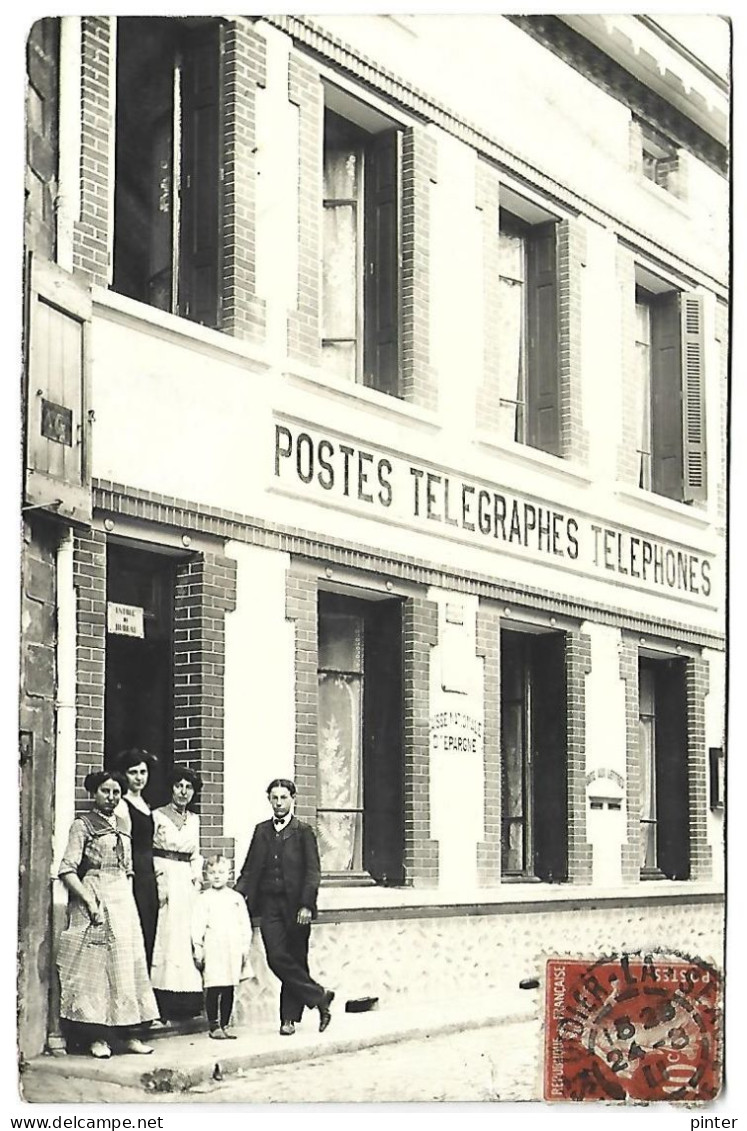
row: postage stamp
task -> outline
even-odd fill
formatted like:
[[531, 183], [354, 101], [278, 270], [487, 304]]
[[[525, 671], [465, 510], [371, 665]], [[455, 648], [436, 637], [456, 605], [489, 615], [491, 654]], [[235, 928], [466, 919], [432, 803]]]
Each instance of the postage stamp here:
[[720, 1090], [722, 1063], [721, 975], [715, 967], [701, 959], [672, 954], [622, 954], [592, 960], [552, 958], [547, 961], [545, 1008], [544, 1099], [551, 1101], [673, 1101], [698, 1102], [713, 1100]]

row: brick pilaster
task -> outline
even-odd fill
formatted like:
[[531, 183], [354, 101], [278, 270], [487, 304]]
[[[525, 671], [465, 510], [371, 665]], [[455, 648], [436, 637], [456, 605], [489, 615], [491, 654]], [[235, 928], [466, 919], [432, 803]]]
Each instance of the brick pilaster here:
[[568, 879], [570, 883], [583, 884], [592, 883], [592, 846], [587, 842], [586, 823], [586, 789], [585, 785], [586, 757], [585, 676], [591, 672], [591, 638], [579, 631], [566, 633], [567, 738], [568, 838]]
[[223, 764], [224, 732], [225, 622], [225, 615], [236, 607], [236, 561], [214, 553], [203, 553], [180, 565], [177, 570], [174, 600], [174, 761], [186, 764], [200, 774], [203, 784], [199, 805], [203, 851], [219, 851], [231, 854], [232, 842], [223, 836], [224, 769]]
[[237, 338], [263, 340], [265, 328], [265, 303], [256, 294], [256, 91], [266, 85], [266, 42], [243, 20], [231, 20], [224, 29], [223, 88], [224, 95], [222, 147], [223, 152], [222, 251], [222, 305], [221, 328]]
[[296, 810], [298, 817], [315, 825], [317, 816], [318, 780], [318, 585], [316, 576], [303, 572], [294, 564], [286, 577], [286, 619], [295, 623], [295, 753], [294, 776], [298, 791]]
[[321, 215], [323, 93], [318, 71], [305, 59], [291, 51], [288, 75], [289, 101], [298, 107], [299, 115], [298, 143], [299, 147], [298, 204], [298, 284], [297, 309], [288, 315], [288, 354], [311, 365], [318, 365], [321, 359], [320, 310]]
[[687, 699], [688, 773], [689, 798], [690, 864], [690, 878], [696, 880], [710, 879], [712, 874], [712, 850], [707, 841], [708, 787], [708, 772], [705, 733], [705, 699], [709, 689], [709, 669], [707, 661], [701, 657], [689, 657], [686, 662], [685, 674]]
[[110, 166], [110, 118], [111, 110], [109, 97], [110, 41], [113, 34], [114, 17], [86, 16], [81, 19], [81, 147], [80, 166], [81, 184], [80, 217], [74, 226], [74, 268], [86, 273], [92, 283], [107, 287], [109, 274], [108, 230], [112, 220], [109, 215], [110, 179], [115, 175]]
[[618, 246], [616, 264], [620, 317], [620, 376], [622, 393], [621, 416], [622, 437], [618, 451], [617, 474], [619, 482], [633, 486], [639, 486], [640, 468], [640, 417], [636, 391], [638, 382], [637, 375], [635, 290], [635, 268], [633, 256]]
[[500, 717], [501, 692], [500, 681], [500, 614], [494, 609], [481, 604], [477, 616], [477, 654], [483, 658], [484, 731], [483, 740], [484, 782], [484, 817], [485, 839], [477, 845], [477, 876], [479, 886], [492, 887], [500, 883], [501, 867], [501, 804]]
[[401, 326], [402, 330], [400, 391], [404, 400], [432, 410], [437, 409], [438, 397], [437, 383], [430, 362], [430, 202], [431, 184], [435, 182], [437, 170], [437, 146], [434, 138], [421, 125], [404, 130], [402, 142], [402, 199], [401, 238], [402, 260], [401, 289]]
[[428, 712], [429, 708], [429, 676], [431, 649], [437, 642], [438, 622], [438, 605], [419, 595], [405, 601], [403, 613], [404, 675], [404, 702], [403, 706], [405, 751], [404, 782], [405, 843], [404, 862], [405, 882], [413, 886], [436, 887], [438, 882], [438, 843], [430, 837], [430, 797]]
[[106, 622], [106, 535], [102, 532], [94, 529], [74, 534], [73, 575], [76, 592], [76, 774], [77, 802], [88, 799], [82, 784], [87, 773], [102, 769], [104, 757], [104, 717]]
[[497, 170], [483, 161], [478, 161], [476, 167], [476, 198], [475, 205], [480, 214], [482, 243], [483, 281], [483, 312], [482, 323], [483, 345], [483, 367], [482, 380], [478, 387], [476, 401], [476, 420], [478, 427], [486, 431], [497, 432], [500, 427], [501, 406], [500, 397], [500, 321], [499, 314], [500, 292], [500, 218], [499, 214], [500, 194], [500, 180]]
[[557, 260], [559, 304], [558, 310], [561, 455], [580, 463], [588, 463], [589, 449], [588, 433], [583, 426], [582, 349], [582, 281], [586, 258], [586, 232], [581, 222], [576, 218], [563, 221], [558, 226]]
[[625, 690], [626, 766], [626, 817], [627, 837], [621, 851], [622, 883], [636, 883], [640, 877], [640, 792], [641, 788], [639, 746], [639, 688], [638, 647], [633, 641], [621, 640], [619, 647], [619, 671]]

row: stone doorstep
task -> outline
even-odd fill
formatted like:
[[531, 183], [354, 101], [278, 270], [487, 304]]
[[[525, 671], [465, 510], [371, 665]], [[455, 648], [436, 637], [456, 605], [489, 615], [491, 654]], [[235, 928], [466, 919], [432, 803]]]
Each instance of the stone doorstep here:
[[100, 1084], [142, 1089], [144, 1099], [189, 1092], [211, 1082], [219, 1072], [220, 1079], [232, 1074], [245, 1074], [256, 1068], [309, 1060], [363, 1048], [487, 1026], [531, 1020], [538, 1016], [539, 992], [514, 990], [508, 993], [463, 997], [375, 1009], [364, 1013], [344, 1013], [344, 1007], [334, 1008], [329, 1030], [319, 1035], [316, 1011], [309, 1011], [293, 1037], [280, 1037], [276, 1022], [264, 1023], [261, 1029], [238, 1029], [236, 1042], [213, 1041], [206, 1032], [175, 1035], [159, 1034], [153, 1054], [146, 1056], [121, 1054], [100, 1062], [89, 1056], [41, 1056], [29, 1062], [21, 1071], [33, 1078], [36, 1093], [45, 1078], [51, 1096], [56, 1078], [76, 1077]]

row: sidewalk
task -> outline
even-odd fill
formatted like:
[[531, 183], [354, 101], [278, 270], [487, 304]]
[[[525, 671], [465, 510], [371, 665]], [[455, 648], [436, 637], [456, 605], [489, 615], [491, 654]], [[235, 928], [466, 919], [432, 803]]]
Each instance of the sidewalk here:
[[[152, 1040], [155, 1050], [150, 1056], [120, 1055], [101, 1062], [89, 1056], [39, 1057], [25, 1065], [21, 1079], [24, 1099], [33, 1102], [142, 1102], [200, 1099], [189, 1092], [210, 1080], [271, 1065], [298, 1062], [368, 1047], [486, 1026], [528, 1020], [537, 1016], [539, 991], [511, 990], [507, 992], [421, 1003], [385, 1005], [366, 1013], [344, 1013], [344, 1001], [334, 1002], [332, 1022], [325, 1034], [319, 1034], [317, 1012], [309, 1012], [293, 1037], [280, 1037], [275, 1023], [267, 1022], [260, 1028], [237, 1030], [237, 1040], [230, 1042], [211, 1041], [206, 1032], [177, 1035], [160, 1034]], [[78, 1082], [77, 1092], [69, 1086], [72, 1079]]]

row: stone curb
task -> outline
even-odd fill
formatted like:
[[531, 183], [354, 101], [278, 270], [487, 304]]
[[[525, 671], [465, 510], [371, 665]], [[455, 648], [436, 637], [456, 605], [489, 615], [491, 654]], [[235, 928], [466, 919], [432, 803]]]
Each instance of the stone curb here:
[[[332, 1035], [319, 1042], [293, 1044], [294, 1038], [288, 1038], [285, 1045], [262, 1050], [252, 1049], [227, 1052], [224, 1043], [204, 1051], [197, 1063], [179, 1067], [179, 1047], [166, 1050], [163, 1046], [182, 1039], [163, 1036], [158, 1039], [159, 1050], [163, 1048], [170, 1062], [143, 1072], [142, 1058], [117, 1056], [105, 1061], [95, 1061], [87, 1057], [39, 1057], [29, 1062], [21, 1072], [33, 1076], [37, 1091], [41, 1079], [46, 1076], [52, 1089], [54, 1078], [73, 1076], [103, 1085], [107, 1084], [143, 1089], [144, 1099], [188, 1093], [213, 1080], [261, 1068], [318, 1059], [367, 1048], [473, 1029], [518, 1023], [537, 1018], [534, 994], [527, 994], [526, 1008], [517, 1007], [507, 1012], [497, 1009], [481, 1011], [477, 1014], [466, 1011], [460, 1015], [453, 1009], [439, 1020], [426, 1016], [419, 1020], [397, 1022], [393, 1015], [391, 1028], [384, 1025], [377, 1031], [346, 1035], [335, 1039]], [[433, 1006], [433, 1002], [422, 1013], [428, 1015]]]

